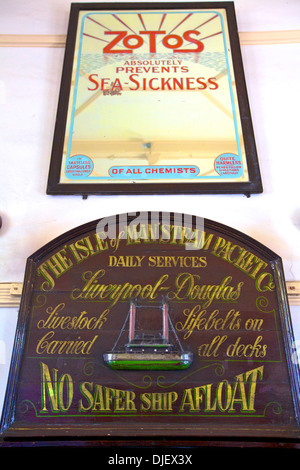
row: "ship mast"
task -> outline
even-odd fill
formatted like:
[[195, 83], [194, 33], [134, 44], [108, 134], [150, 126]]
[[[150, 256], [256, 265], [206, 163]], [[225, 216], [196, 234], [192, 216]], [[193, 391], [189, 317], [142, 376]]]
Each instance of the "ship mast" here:
[[169, 333], [168, 314], [168, 305], [164, 300], [163, 303], [162, 307], [163, 325], [163, 337], [166, 342], [170, 341], [169, 340]]
[[129, 342], [130, 342], [134, 339], [135, 333], [135, 321], [136, 311], [135, 304], [132, 300], [130, 303], [130, 308], [129, 327]]

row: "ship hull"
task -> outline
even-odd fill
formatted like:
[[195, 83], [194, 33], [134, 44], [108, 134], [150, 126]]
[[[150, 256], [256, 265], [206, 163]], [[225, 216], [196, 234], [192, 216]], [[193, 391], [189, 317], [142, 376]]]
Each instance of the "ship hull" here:
[[104, 361], [111, 369], [124, 370], [183, 370], [188, 368], [192, 364], [193, 358], [192, 353], [186, 353], [178, 354], [174, 353], [166, 354], [160, 354], [158, 353], [154, 354], [122, 353], [108, 353], [104, 355]]

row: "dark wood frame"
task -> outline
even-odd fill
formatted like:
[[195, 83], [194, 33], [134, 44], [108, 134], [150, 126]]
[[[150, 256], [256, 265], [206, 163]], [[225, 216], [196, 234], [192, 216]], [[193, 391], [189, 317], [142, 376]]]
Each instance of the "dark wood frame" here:
[[[148, 194], [234, 194], [239, 193], [249, 196], [253, 193], [261, 193], [263, 190], [248, 98], [241, 54], [234, 6], [233, 2], [198, 2], [194, 3], [177, 3], [173, 4], [155, 3], [97, 3], [72, 3], [69, 23], [63, 68], [61, 85], [49, 172], [47, 188], [47, 195], [70, 195], [77, 194], [86, 197], [93, 194], [100, 195], [116, 195], [127, 194], [131, 195]], [[60, 176], [62, 160], [62, 152], [64, 141], [74, 53], [78, 19], [79, 12], [83, 10], [111, 10], [115, 11], [122, 10], [157, 10], [166, 8], [179, 10], [184, 9], [204, 9], [221, 8], [226, 10], [237, 91], [246, 156], [249, 175], [249, 182], [224, 182], [216, 183], [212, 182], [168, 183], [138, 183], [133, 184], [115, 183], [104, 184], [98, 183], [60, 183]]]
[[[193, 428], [186, 429], [184, 425], [177, 424], [172, 431], [167, 423], [151, 430], [151, 426], [137, 430], [137, 426], [128, 427], [113, 425], [102, 428], [93, 424], [63, 425], [54, 425], [46, 428], [41, 425], [29, 425], [25, 428], [14, 422], [14, 412], [16, 401], [16, 391], [18, 386], [18, 379], [28, 324], [28, 314], [32, 299], [32, 288], [36, 274], [36, 266], [40, 260], [75, 237], [80, 237], [92, 230], [96, 230], [98, 220], [85, 224], [67, 232], [47, 244], [28, 258], [26, 267], [24, 284], [7, 388], [3, 410], [1, 426], [0, 445], [9, 447], [19, 442], [19, 445], [37, 445], [54, 440], [58, 446], [75, 445], [92, 447], [98, 445], [109, 447], [116, 445], [138, 445], [146, 447], [150, 445], [165, 446], [177, 446], [184, 443], [188, 447], [199, 447], [217, 445], [230, 445], [235, 447], [252, 445], [257, 446], [277, 446], [300, 447], [300, 434], [299, 430], [300, 416], [300, 384], [299, 365], [292, 360], [294, 339], [286, 291], [283, 268], [281, 258], [262, 244], [240, 232], [227, 226], [209, 220], [204, 218], [205, 228], [209, 230], [216, 230], [220, 235], [233, 237], [236, 242], [246, 243], [248, 247], [270, 262], [273, 272], [277, 295], [279, 315], [283, 337], [283, 343], [294, 404], [294, 418], [299, 426], [270, 426], [256, 429], [245, 426], [236, 428], [233, 424], [221, 430], [215, 426], [204, 426], [200, 423]], [[146, 221], [150, 220], [150, 213], [143, 213]], [[175, 214], [171, 213], [170, 224], [174, 223]], [[128, 223], [136, 217], [128, 216]], [[193, 218], [193, 226], [196, 226], [196, 218]], [[178, 213], [175, 219], [178, 223]], [[161, 213], [159, 218], [161, 222]]]

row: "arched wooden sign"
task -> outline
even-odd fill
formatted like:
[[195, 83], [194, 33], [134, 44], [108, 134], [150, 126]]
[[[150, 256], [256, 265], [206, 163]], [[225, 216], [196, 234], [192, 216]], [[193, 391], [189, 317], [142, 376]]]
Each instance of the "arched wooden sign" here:
[[145, 212], [134, 214], [124, 214], [94, 221], [63, 234], [28, 258], [22, 299], [2, 420], [2, 439], [58, 439], [61, 443], [65, 438], [87, 442], [97, 439], [121, 440], [126, 438], [177, 439], [192, 439], [196, 442], [215, 439], [274, 441], [299, 439], [299, 381], [298, 366], [293, 350], [293, 337], [281, 259], [267, 248], [242, 233], [212, 221], [182, 214]]

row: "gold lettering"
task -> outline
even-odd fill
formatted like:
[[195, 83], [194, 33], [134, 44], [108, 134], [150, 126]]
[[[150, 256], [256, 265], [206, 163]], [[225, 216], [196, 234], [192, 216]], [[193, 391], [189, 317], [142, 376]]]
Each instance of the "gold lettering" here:
[[[230, 384], [227, 380], [225, 380], [217, 384], [216, 399], [216, 403], [217, 401], [218, 405], [219, 410], [224, 411], [222, 412], [227, 411], [231, 403], [232, 399], [232, 388]], [[225, 404], [223, 404], [223, 396], [225, 396], [225, 400], [226, 400]], [[225, 391], [223, 394], [223, 389], [225, 385]]]
[[[229, 411], [235, 411], [234, 405], [237, 403], [240, 404], [241, 408], [241, 412], [245, 412], [248, 411], [247, 401], [246, 394], [244, 378], [244, 374], [236, 375], [234, 387], [232, 394], [231, 407], [230, 405]], [[237, 393], [239, 393], [239, 398], [235, 398]]]
[[93, 404], [93, 396], [90, 390], [93, 386], [93, 382], [85, 382], [81, 383], [79, 388], [81, 393], [86, 399], [88, 403], [88, 406], [84, 406], [83, 404], [83, 400], [81, 398], [78, 403], [78, 408], [79, 412], [87, 411], [90, 410]]
[[53, 339], [55, 335], [55, 331], [50, 331], [43, 336], [38, 342], [36, 349], [36, 354], [47, 354], [51, 355], [56, 354], [82, 354], [86, 355], [90, 354], [92, 346], [98, 337], [98, 335], [94, 336], [93, 340], [87, 341], [80, 340], [79, 336], [77, 340], [57, 340]]
[[164, 412], [168, 412], [173, 411], [173, 405], [176, 401], [178, 397], [177, 392], [173, 391], [172, 392], [162, 393], [152, 392], [154, 393], [144, 393], [140, 395], [141, 403], [142, 401], [141, 407], [141, 411], [146, 411], [157, 412], [155, 411]]
[[190, 309], [184, 309], [183, 313], [187, 318], [185, 322], [177, 322], [175, 326], [178, 331], [185, 331], [184, 340], [191, 336], [191, 335], [195, 329], [200, 330], [209, 330], [213, 329], [217, 331], [226, 329], [233, 330], [239, 330], [241, 322], [240, 316], [240, 312], [233, 309], [227, 312], [226, 317], [219, 317], [220, 312], [217, 308], [210, 313], [208, 313], [206, 309], [202, 309], [201, 305], [197, 305]]
[[248, 396], [248, 411], [255, 411], [254, 406], [255, 395], [256, 391], [257, 381], [258, 377], [262, 381], [264, 366], [262, 366], [250, 371], [249, 371], [245, 373], [245, 379], [247, 382], [249, 377], [250, 379], [250, 384]]
[[232, 280], [231, 276], [225, 277], [219, 285], [200, 285], [195, 282], [201, 277], [195, 274], [187, 273], [180, 273], [175, 280], [175, 286], [176, 290], [168, 293], [168, 298], [171, 300], [182, 300], [186, 299], [193, 300], [205, 300], [202, 307], [209, 307], [214, 300], [214, 299], [228, 301], [232, 301], [237, 299], [241, 293], [241, 289], [244, 284], [243, 282], [238, 283], [235, 288], [229, 285]]
[[62, 249], [48, 259], [44, 264], [48, 265], [48, 266], [55, 276], [57, 278], [58, 278], [73, 265], [72, 261], [70, 259], [66, 258], [65, 254], [66, 250]]
[[255, 413], [255, 401], [256, 389], [258, 380], [262, 380], [264, 366], [260, 367], [238, 375], [234, 379], [233, 387], [227, 379], [217, 383], [214, 388], [212, 383], [193, 388], [185, 389], [182, 398], [179, 412], [197, 412], [201, 411], [201, 406], [205, 413], [211, 413], [216, 411], [232, 413], [238, 412], [245, 413]]
[[185, 407], [188, 407], [188, 410], [191, 412], [199, 411], [195, 408], [193, 397], [193, 389], [189, 388], [191, 389], [185, 389], [184, 392], [179, 412], [181, 412], [185, 411]]
[[51, 275], [47, 271], [47, 265], [48, 264], [44, 263], [37, 269], [37, 273], [39, 277], [41, 275], [47, 280], [43, 282], [41, 288], [42, 291], [50, 291], [54, 288], [55, 284], [55, 281]]
[[94, 394], [92, 394], [93, 382], [84, 382], [80, 387], [81, 392], [88, 401], [88, 406], [84, 406], [81, 398], [79, 401], [79, 411], [86, 411], [90, 410], [97, 412], [103, 411], [107, 412], [112, 411], [117, 412], [136, 411], [135, 401], [135, 392], [128, 390], [120, 390], [107, 387], [97, 384], [94, 385]]
[[[272, 275], [266, 272], [264, 273], [262, 273], [256, 280], [256, 284], [255, 282], [256, 289], [260, 292], [273, 291], [275, 288], [275, 284]], [[265, 281], [265, 278], [267, 278], [267, 281]], [[262, 285], [263, 283], [264, 281], [264, 285]]]
[[198, 249], [202, 249], [206, 252], [209, 248], [214, 236], [213, 234], [206, 234], [206, 232], [198, 230], [196, 230], [195, 233], [195, 242], [194, 240], [195, 248]]
[[[41, 412], [45, 413], [48, 412], [47, 405], [46, 407], [47, 397], [49, 399], [52, 412], [56, 412], [60, 411], [65, 412], [70, 408], [73, 398], [73, 382], [72, 377], [68, 374], [63, 374], [59, 379], [57, 375], [59, 369], [52, 369], [53, 377], [53, 382], [51, 379], [50, 372], [48, 366], [42, 362], [40, 363], [41, 371]], [[64, 395], [66, 398], [66, 405], [64, 402]], [[64, 392], [64, 388], [66, 389]]]
[[57, 382], [57, 375], [58, 369], [52, 369], [53, 377], [53, 382], [52, 382], [48, 366], [41, 362], [41, 382], [42, 386], [41, 389], [42, 393], [41, 400], [41, 412], [47, 412], [48, 410], [46, 406], [46, 397], [50, 398], [50, 403], [52, 411], [59, 411], [58, 405]]

